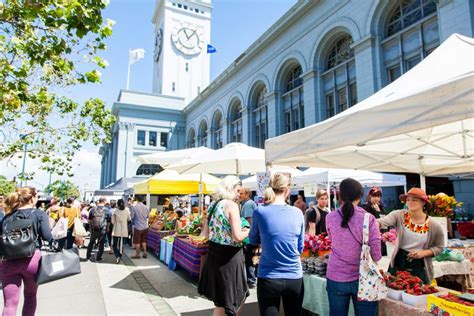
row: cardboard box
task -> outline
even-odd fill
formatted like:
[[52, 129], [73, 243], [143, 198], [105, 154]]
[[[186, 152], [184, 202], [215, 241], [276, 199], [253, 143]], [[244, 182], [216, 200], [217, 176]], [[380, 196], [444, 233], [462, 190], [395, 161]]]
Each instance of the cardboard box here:
[[[451, 316], [474, 316], [474, 307], [472, 307], [457, 303], [449, 301], [432, 294], [427, 296], [427, 308], [430, 313], [434, 315]], [[453, 292], [449, 292], [452, 294], [458, 294]]]

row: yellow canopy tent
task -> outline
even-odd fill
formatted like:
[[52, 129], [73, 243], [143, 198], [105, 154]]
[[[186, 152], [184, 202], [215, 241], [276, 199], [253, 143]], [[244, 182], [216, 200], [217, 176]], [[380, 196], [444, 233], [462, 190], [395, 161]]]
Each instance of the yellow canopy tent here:
[[166, 169], [144, 181], [134, 184], [133, 189], [135, 194], [167, 194], [171, 195], [184, 194], [199, 194], [199, 186], [201, 175], [202, 177], [202, 193], [205, 194], [213, 193], [217, 185], [221, 180], [218, 178], [208, 174], [180, 174], [176, 171]]

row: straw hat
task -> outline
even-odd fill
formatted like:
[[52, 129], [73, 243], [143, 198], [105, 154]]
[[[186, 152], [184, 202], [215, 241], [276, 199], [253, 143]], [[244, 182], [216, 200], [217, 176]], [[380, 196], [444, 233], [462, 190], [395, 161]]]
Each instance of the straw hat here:
[[432, 205], [428, 197], [425, 192], [425, 191], [420, 188], [412, 188], [406, 193], [408, 194], [403, 194], [399, 196], [400, 200], [405, 203], [408, 196], [418, 198], [422, 200], [426, 203], [425, 207], [427, 208], [425, 209], [431, 209]]

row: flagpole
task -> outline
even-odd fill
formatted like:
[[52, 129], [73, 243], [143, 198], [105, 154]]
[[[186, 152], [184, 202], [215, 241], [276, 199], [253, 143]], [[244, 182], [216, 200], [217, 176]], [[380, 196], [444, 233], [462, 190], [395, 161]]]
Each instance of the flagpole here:
[[128, 61], [128, 66], [127, 79], [126, 88], [128, 91], [129, 87], [130, 73], [130, 50], [129, 48]]

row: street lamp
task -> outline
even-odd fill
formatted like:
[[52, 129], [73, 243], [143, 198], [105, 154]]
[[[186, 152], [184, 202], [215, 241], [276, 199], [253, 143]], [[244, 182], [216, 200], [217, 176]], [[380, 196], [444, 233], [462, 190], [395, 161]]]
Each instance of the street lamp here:
[[[20, 187], [23, 187], [24, 176], [25, 170], [26, 159], [27, 149], [27, 144], [25, 140], [27, 134], [20, 134], [20, 138], [25, 141], [24, 146], [24, 151], [22, 167], [22, 177], [20, 185]], [[25, 186], [27, 185], [27, 181], [25, 179]]]

